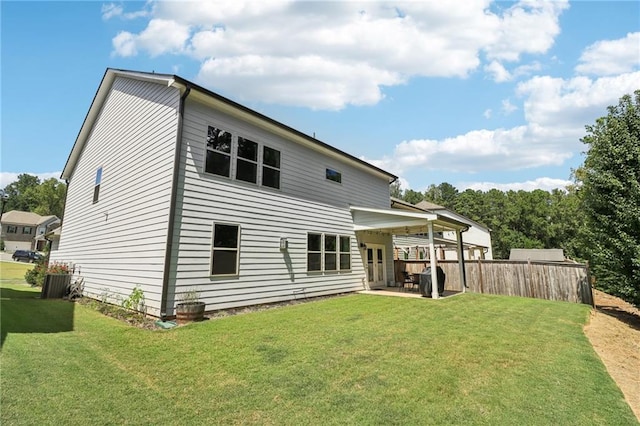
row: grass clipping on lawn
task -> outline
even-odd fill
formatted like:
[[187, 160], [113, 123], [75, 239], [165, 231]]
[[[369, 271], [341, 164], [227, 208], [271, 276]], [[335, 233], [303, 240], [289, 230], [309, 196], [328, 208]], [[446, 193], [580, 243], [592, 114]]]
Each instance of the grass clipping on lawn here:
[[169, 330], [152, 331], [134, 328], [83, 306], [63, 301], [35, 299], [27, 286], [2, 288], [2, 375], [0, 379], [3, 424], [59, 423], [64, 424], [191, 424], [424, 424], [636, 424], [635, 417], [581, 330], [589, 314], [589, 306], [532, 299], [468, 294], [440, 300], [353, 295], [224, 318]]

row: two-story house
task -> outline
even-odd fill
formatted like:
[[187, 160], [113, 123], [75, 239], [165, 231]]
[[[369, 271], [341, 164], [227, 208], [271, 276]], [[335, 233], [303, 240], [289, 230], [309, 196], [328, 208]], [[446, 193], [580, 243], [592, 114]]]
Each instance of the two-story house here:
[[178, 76], [107, 69], [61, 175], [68, 183], [67, 201], [58, 250], [51, 253], [51, 260], [73, 263], [84, 277], [85, 291], [89, 296], [128, 296], [137, 285], [144, 291], [149, 314], [170, 318], [182, 294], [195, 288], [209, 311], [307, 297], [348, 292], [385, 285], [393, 280], [392, 233], [408, 227], [425, 232], [436, 229], [463, 230], [465, 224], [430, 213], [392, 211], [389, 207], [389, 184], [396, 176]]
[[4, 243], [5, 250], [11, 252], [18, 250], [44, 250], [46, 242], [37, 238], [47, 232], [60, 223], [60, 219], [56, 216], [52, 215], [48, 216], [41, 216], [35, 213], [15, 210], [13, 210], [3, 214], [0, 220], [1, 228], [0, 235]]

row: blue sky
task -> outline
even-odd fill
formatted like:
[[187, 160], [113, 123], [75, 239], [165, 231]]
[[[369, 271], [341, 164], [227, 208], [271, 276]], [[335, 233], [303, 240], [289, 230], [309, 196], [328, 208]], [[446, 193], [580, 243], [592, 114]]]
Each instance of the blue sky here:
[[549, 189], [566, 185], [572, 170], [583, 163], [585, 125], [591, 124], [624, 94], [640, 88], [640, 3], [636, 1], [568, 2], [498, 2], [471, 0], [467, 1], [361, 2], [158, 2], [15, 2], [1, 1], [1, 188], [14, 180], [18, 173], [33, 173], [42, 177], [59, 176], [101, 79], [107, 67], [175, 74], [197, 83], [400, 176], [403, 186], [422, 191], [431, 184], [448, 182], [460, 189]]

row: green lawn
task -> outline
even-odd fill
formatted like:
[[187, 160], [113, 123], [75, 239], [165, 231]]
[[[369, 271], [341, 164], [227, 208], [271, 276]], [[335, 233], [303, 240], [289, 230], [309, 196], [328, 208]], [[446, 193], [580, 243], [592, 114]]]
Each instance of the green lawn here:
[[638, 423], [581, 330], [590, 310], [587, 306], [531, 299], [469, 294], [442, 300], [396, 298], [365, 295], [351, 295], [214, 320], [168, 330], [148, 331], [131, 327], [88, 308], [63, 301], [37, 299], [37, 292], [27, 285], [2, 285], [1, 424], [315, 424], [387, 424], [412, 425], [435, 424], [522, 424], [629, 425]]
[[24, 277], [27, 270], [34, 268], [35, 265], [27, 263], [9, 262], [0, 262], [0, 283], [7, 284], [20, 284], [25, 282]]

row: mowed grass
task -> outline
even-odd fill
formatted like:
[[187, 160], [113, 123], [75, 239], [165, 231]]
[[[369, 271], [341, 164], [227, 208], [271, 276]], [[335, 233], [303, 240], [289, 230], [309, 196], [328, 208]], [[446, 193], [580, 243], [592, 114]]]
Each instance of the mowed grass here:
[[26, 285], [2, 285], [1, 424], [275, 424], [298, 425], [392, 424], [405, 425], [444, 424], [496, 424], [629, 425], [638, 423], [581, 330], [590, 312], [588, 306], [531, 299], [468, 294], [440, 300], [351, 295], [203, 322], [169, 330], [147, 331], [131, 327], [83, 306], [59, 300], [38, 300], [37, 293]]
[[9, 262], [0, 262], [0, 283], [7, 284], [20, 284], [25, 282], [24, 279], [25, 274], [28, 270], [33, 269], [35, 265], [27, 263]]

